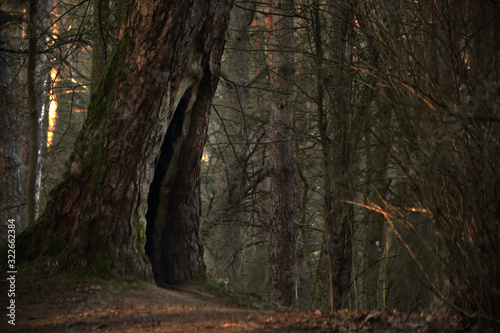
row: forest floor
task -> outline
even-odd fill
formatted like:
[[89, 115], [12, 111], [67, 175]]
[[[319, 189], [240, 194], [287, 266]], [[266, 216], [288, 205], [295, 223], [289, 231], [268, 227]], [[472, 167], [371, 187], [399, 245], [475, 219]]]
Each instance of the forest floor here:
[[469, 331], [453, 322], [445, 321], [429, 316], [408, 315], [395, 312], [355, 312], [341, 311], [331, 316], [323, 314], [319, 311], [309, 312], [273, 308], [262, 301], [253, 300], [249, 297], [240, 298], [224, 296], [221, 292], [215, 293], [208, 291], [206, 286], [190, 284], [168, 289], [160, 288], [151, 283], [123, 283], [88, 279], [77, 281], [72, 278], [58, 276], [32, 279], [18, 276], [16, 282], [15, 304], [16, 308], [15, 326], [8, 324], [9, 318], [6, 314], [8, 284], [5, 279], [0, 283], [1, 291], [0, 300], [2, 312], [0, 327], [0, 332], [169, 332], [460, 332]]

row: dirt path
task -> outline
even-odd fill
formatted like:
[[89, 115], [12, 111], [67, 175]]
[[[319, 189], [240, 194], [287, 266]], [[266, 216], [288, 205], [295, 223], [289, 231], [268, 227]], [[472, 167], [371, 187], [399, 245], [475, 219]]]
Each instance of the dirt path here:
[[[341, 312], [332, 317], [323, 315], [318, 312], [274, 311], [261, 308], [237, 306], [221, 300], [195, 285], [182, 286], [183, 290], [161, 289], [152, 284], [142, 283], [125, 288], [102, 281], [96, 282], [77, 283], [54, 279], [32, 282], [25, 278], [16, 282], [16, 326], [9, 325], [3, 310], [0, 326], [0, 332], [187, 332], [456, 332], [463, 331], [453, 323], [444, 323], [423, 317], [419, 318], [389, 313], [375, 312], [355, 313]], [[6, 282], [2, 282], [1, 308], [5, 309]]]
[[[268, 310], [262, 310], [239, 307], [217, 299], [197, 285], [182, 286], [180, 290], [158, 288], [154, 284], [141, 283], [124, 288], [123, 285], [111, 285], [103, 281], [80, 283], [50, 280], [31, 282], [27, 279], [18, 279], [16, 286], [16, 327], [7, 324], [8, 317], [3, 314], [0, 326], [0, 332], [141, 332], [215, 332], [266, 331], [273, 328], [277, 319], [286, 320], [292, 313], [278, 313]], [[5, 309], [6, 284], [2, 282], [2, 309]]]

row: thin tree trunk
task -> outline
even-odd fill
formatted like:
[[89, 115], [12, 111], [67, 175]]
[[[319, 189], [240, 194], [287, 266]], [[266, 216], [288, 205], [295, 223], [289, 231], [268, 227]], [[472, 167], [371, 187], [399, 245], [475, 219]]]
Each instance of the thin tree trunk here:
[[[11, 71], [8, 54], [1, 52], [0, 55], [0, 221], [2, 221], [0, 228], [0, 241], [4, 239], [7, 235], [4, 223], [10, 219], [14, 219], [19, 232], [26, 226], [20, 216], [20, 209], [23, 199], [21, 198], [20, 163], [19, 138], [18, 111], [14, 105], [14, 100], [12, 90], [12, 82]], [[7, 49], [8, 44], [6, 25], [3, 21], [0, 25], [0, 49]]]
[[78, 136], [61, 182], [52, 192], [44, 213], [36, 223], [19, 238], [20, 257], [26, 260], [42, 255], [54, 257], [62, 268], [84, 270], [106, 276], [113, 274], [118, 277], [150, 277], [151, 266], [145, 254], [144, 247], [147, 239], [149, 245], [147, 249], [157, 283], [164, 284], [201, 276], [203, 265], [198, 237], [200, 159], [205, 138], [211, 100], [216, 87], [226, 28], [232, 1], [216, 1], [196, 0], [192, 2], [135, 2], [125, 25], [121, 30], [121, 38], [91, 100], [86, 121]]
[[[352, 46], [349, 42], [352, 37], [352, 28], [354, 20], [352, 0], [342, 0], [326, 4], [326, 21], [332, 21], [332, 31], [328, 31], [327, 51], [323, 51], [322, 45], [322, 20], [319, 15], [320, 3], [315, 10], [316, 23], [315, 40], [317, 50], [318, 64], [323, 64], [327, 59], [336, 65], [330, 70], [323, 67], [318, 67], [318, 93], [320, 106], [318, 108], [318, 124], [323, 151], [324, 193], [324, 229], [325, 235], [322, 250], [328, 252], [323, 254], [319, 265], [328, 265], [328, 268], [318, 267], [318, 277], [324, 276], [327, 271], [328, 279], [316, 279], [322, 285], [314, 287], [316, 292], [329, 289], [331, 311], [348, 306], [349, 302], [352, 266], [352, 239], [353, 207], [342, 201], [353, 199], [353, 160], [354, 146], [357, 129], [351, 125], [356, 123], [351, 105], [352, 83], [352, 75], [350, 71]], [[320, 295], [315, 294], [315, 304], [321, 299]], [[323, 72], [330, 72], [327, 77]]]
[[[308, 166], [302, 162], [309, 160], [304, 150], [300, 148], [301, 142], [297, 139], [294, 144], [295, 156], [295, 161], [298, 175], [302, 185], [296, 185], [295, 219], [294, 232], [295, 241], [294, 239], [295, 295], [295, 301], [294, 303], [296, 308], [308, 309], [311, 304], [311, 262], [308, 235], [308, 231], [306, 218], [309, 198], [309, 185], [307, 177], [308, 171]], [[308, 115], [296, 115], [294, 122], [294, 128], [308, 128]], [[304, 112], [310, 112], [310, 109]]]
[[272, 203], [271, 218], [269, 270], [269, 301], [288, 306], [292, 305], [294, 293], [294, 212], [294, 194], [295, 190], [292, 143], [293, 96], [291, 82], [294, 75], [294, 57], [291, 48], [294, 44], [293, 29], [294, 25], [293, 21], [294, 1], [290, 0], [282, 1], [271, 1], [274, 22], [270, 34], [270, 43], [273, 50], [270, 54], [272, 65], [271, 83], [278, 92], [274, 94], [271, 106], [270, 125], [270, 138], [272, 142], [270, 146], [270, 171]]
[[27, 81], [28, 79], [28, 98], [29, 120], [29, 126], [30, 130], [29, 141], [30, 146], [29, 153], [28, 178], [27, 185], [27, 194], [26, 203], [27, 201], [26, 220], [28, 225], [32, 224], [36, 218], [36, 198], [37, 192], [36, 188], [37, 182], [38, 158], [39, 144], [38, 140], [40, 130], [38, 120], [38, 114], [36, 106], [36, 86], [35, 82], [36, 76], [36, 63], [37, 31], [36, 26], [37, 0], [29, 0], [29, 24], [28, 31], [29, 39]]
[[[29, 158], [27, 191], [26, 196], [27, 210], [26, 221], [27, 225], [33, 224], [39, 213], [41, 183], [42, 163], [42, 149], [45, 135], [43, 131], [45, 110], [48, 89], [49, 67], [49, 57], [46, 51], [48, 41], [46, 33], [50, 25], [50, 18], [51, 0], [42, 1], [30, 0], [29, 5], [29, 30], [28, 71], [28, 105], [29, 111], [30, 143]], [[37, 52], [40, 50], [44, 52]]]

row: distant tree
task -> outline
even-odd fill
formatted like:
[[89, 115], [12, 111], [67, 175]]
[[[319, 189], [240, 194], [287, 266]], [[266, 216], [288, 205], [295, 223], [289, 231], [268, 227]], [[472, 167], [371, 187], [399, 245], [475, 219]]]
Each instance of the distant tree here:
[[314, 3], [313, 17], [314, 23], [314, 44], [316, 53], [317, 73], [317, 97], [318, 110], [317, 114], [320, 139], [322, 150], [324, 212], [324, 235], [317, 275], [315, 295], [317, 306], [323, 294], [323, 290], [329, 289], [329, 304], [332, 310], [347, 307], [350, 299], [350, 294], [352, 263], [352, 238], [354, 218], [352, 206], [345, 202], [354, 198], [354, 185], [356, 166], [355, 152], [359, 143], [361, 118], [354, 108], [354, 76], [351, 67], [353, 63], [353, 31], [354, 21], [353, 0], [330, 1], [324, 4], [320, 1]]
[[295, 290], [294, 275], [294, 201], [295, 189], [292, 136], [294, 99], [292, 85], [295, 69], [293, 48], [294, 44], [294, 20], [293, 16], [295, 5], [293, 0], [277, 1], [272, 0], [270, 4], [272, 21], [269, 33], [269, 51], [271, 74], [271, 82], [275, 91], [271, 105], [271, 111], [269, 124], [270, 152], [271, 209], [270, 220], [269, 269], [269, 300], [285, 306], [292, 305]]
[[39, 213], [42, 166], [42, 150], [45, 136], [43, 132], [46, 107], [47, 94], [49, 83], [50, 61], [48, 50], [48, 30], [51, 24], [50, 11], [52, 7], [50, 0], [42, 1], [30, 0], [28, 11], [29, 15], [28, 30], [29, 41], [28, 46], [27, 86], [28, 96], [29, 122], [30, 131], [29, 140], [29, 157], [28, 174], [26, 194], [26, 225], [33, 224]]
[[61, 268], [80, 269], [105, 275], [114, 274], [120, 277], [148, 277], [152, 272], [158, 284], [172, 283], [197, 277], [204, 272], [198, 235], [200, 159], [205, 138], [211, 100], [217, 84], [220, 62], [232, 1], [196, 1], [166, 1], [155, 4], [140, 2], [130, 2], [127, 23], [122, 27], [120, 39], [92, 97], [86, 121], [78, 136], [61, 182], [53, 190], [44, 212], [35, 224], [20, 235], [20, 257], [28, 260], [43, 255], [57, 261]]

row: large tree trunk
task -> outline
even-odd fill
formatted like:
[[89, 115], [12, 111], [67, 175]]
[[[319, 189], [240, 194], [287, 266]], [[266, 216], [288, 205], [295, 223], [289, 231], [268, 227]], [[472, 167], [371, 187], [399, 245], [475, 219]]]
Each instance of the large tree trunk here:
[[294, 0], [271, 1], [274, 22], [269, 36], [270, 46], [274, 51], [269, 53], [272, 66], [271, 82], [277, 91], [274, 95], [271, 107], [270, 124], [270, 172], [272, 200], [271, 204], [269, 272], [269, 300], [285, 306], [291, 306], [293, 302], [294, 290], [294, 198], [295, 189], [292, 146], [293, 104], [291, 81], [294, 75], [294, 62], [293, 51], [289, 48], [294, 46], [293, 25]]
[[199, 213], [199, 164], [205, 138], [210, 104], [218, 80], [220, 61], [232, 1], [196, 1], [136, 1], [120, 33], [120, 40], [91, 100], [86, 121], [76, 141], [74, 150], [67, 163], [67, 169], [60, 184], [53, 190], [45, 211], [36, 224], [20, 237], [23, 253], [20, 257], [28, 259], [41, 255], [56, 256], [60, 266], [71, 268], [79, 268], [105, 275], [149, 277], [151, 269], [144, 250], [147, 237], [148, 244], [147, 251], [152, 263], [154, 275], [159, 284], [175, 282], [197, 276], [202, 270], [203, 266], [197, 232]]

